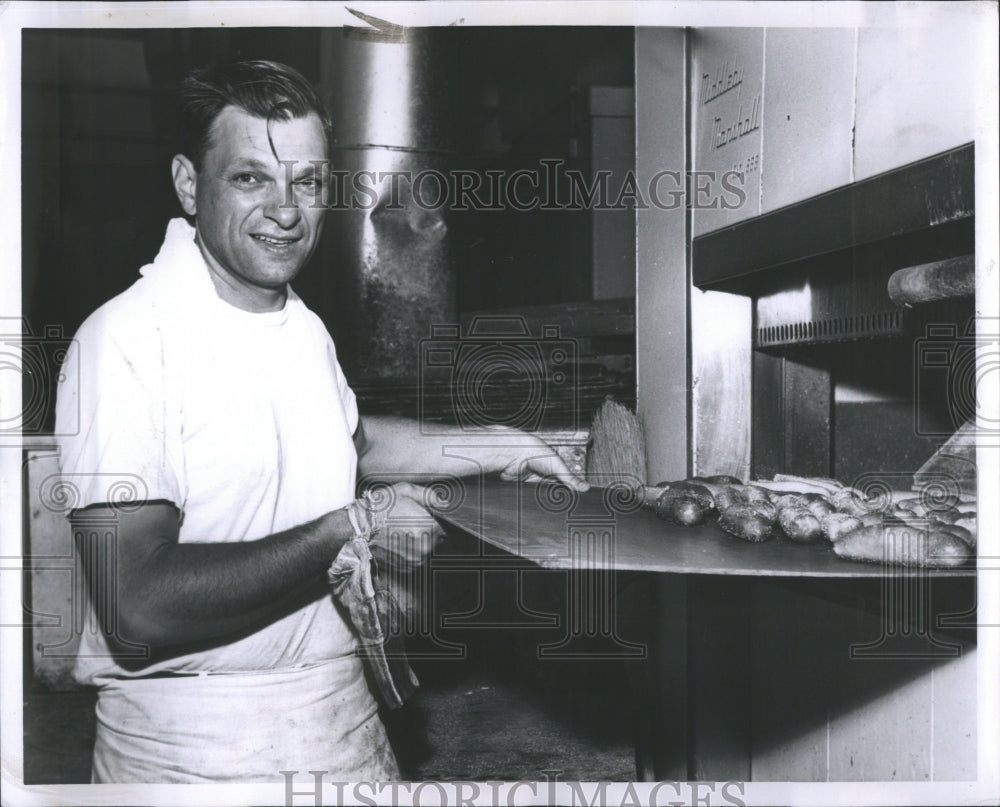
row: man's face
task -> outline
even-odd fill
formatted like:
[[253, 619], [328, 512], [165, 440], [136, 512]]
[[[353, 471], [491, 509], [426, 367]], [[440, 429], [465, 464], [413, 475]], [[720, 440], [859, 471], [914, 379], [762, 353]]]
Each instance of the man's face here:
[[309, 259], [320, 237], [325, 212], [320, 191], [326, 157], [326, 145], [322, 126], [317, 115], [269, 123], [236, 107], [227, 107], [217, 118], [212, 130], [211, 145], [197, 174], [195, 196], [198, 239], [221, 297], [243, 309], [261, 311], [279, 308], [284, 304], [285, 286]]

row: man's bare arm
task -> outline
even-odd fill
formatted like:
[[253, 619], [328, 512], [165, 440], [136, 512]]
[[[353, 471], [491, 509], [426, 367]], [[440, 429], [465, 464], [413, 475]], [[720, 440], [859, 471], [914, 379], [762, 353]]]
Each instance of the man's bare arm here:
[[[254, 541], [227, 543], [179, 543], [179, 512], [168, 502], [145, 503], [131, 512], [119, 511], [113, 553], [91, 538], [77, 538], [94, 601], [102, 604], [105, 631], [116, 625], [115, 634], [122, 641], [147, 645], [156, 650], [182, 644], [234, 638], [271, 622], [295, 606], [319, 597], [324, 574], [341, 548], [354, 534], [345, 509], [334, 511], [301, 526]], [[86, 536], [86, 516], [78, 512], [73, 518], [74, 527]]]
[[575, 489], [583, 490], [589, 487], [585, 481], [570, 471], [555, 451], [535, 436], [515, 429], [499, 428], [465, 430], [460, 427], [443, 427], [436, 424], [432, 434], [422, 430], [418, 421], [386, 416], [364, 416], [355, 434], [360, 478], [385, 476], [394, 480], [411, 475], [414, 480], [423, 481], [430, 477], [464, 476], [478, 471], [499, 472], [507, 478], [526, 477], [548, 477], [556, 479]]

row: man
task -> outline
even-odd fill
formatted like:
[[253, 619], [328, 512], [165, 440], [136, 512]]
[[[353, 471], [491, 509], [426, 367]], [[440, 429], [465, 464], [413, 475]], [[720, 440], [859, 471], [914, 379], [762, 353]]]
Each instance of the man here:
[[[176, 782], [281, 781], [280, 770], [324, 770], [341, 780], [386, 780], [400, 775], [356, 653], [356, 638], [330, 596], [325, 573], [358, 529], [355, 490], [358, 475], [423, 478], [475, 470], [455, 449], [465, 441], [482, 445], [483, 435], [422, 436], [417, 423], [397, 419], [361, 418], [325, 327], [288, 286], [318, 244], [325, 212], [317, 203], [329, 159], [330, 124], [319, 98], [299, 73], [273, 62], [246, 62], [221, 69], [196, 71], [182, 84], [185, 148], [172, 161], [173, 182], [182, 210], [195, 221], [172, 220], [158, 255], [133, 286], [97, 310], [80, 328], [58, 396], [57, 421], [79, 416], [79, 433], [60, 439], [61, 471], [78, 496], [71, 516], [104, 634], [83, 636], [76, 671], [79, 681], [99, 687], [93, 777], [96, 782]], [[471, 454], [482, 468], [506, 475], [554, 475], [575, 488], [585, 488], [550, 449], [520, 433], [496, 431], [489, 452]], [[427, 518], [419, 486], [397, 481], [391, 518]], [[86, 536], [95, 517], [110, 518], [115, 537], [111, 551]], [[412, 554], [420, 557], [432, 535], [413, 536]]]

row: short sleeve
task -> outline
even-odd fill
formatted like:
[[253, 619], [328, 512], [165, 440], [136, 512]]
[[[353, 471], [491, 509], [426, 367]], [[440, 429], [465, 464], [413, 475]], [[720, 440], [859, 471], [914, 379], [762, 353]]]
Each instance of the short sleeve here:
[[56, 428], [64, 495], [69, 510], [105, 503], [119, 504], [131, 501], [167, 500], [183, 510], [183, 467], [180, 426], [171, 395], [160, 331], [148, 322], [117, 323], [102, 309], [86, 320], [67, 351], [57, 395]]
[[329, 345], [330, 354], [345, 415], [347, 419], [350, 432], [353, 436], [357, 429], [359, 418], [356, 396], [349, 384], [338, 361], [335, 348], [331, 339]]

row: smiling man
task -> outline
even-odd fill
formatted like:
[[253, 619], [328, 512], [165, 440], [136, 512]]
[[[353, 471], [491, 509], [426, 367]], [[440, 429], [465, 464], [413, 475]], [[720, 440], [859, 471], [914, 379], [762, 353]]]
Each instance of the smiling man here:
[[[361, 418], [327, 330], [288, 285], [316, 249], [326, 212], [319, 204], [331, 139], [329, 119], [316, 93], [296, 71], [272, 62], [247, 62], [193, 73], [181, 86], [186, 140], [172, 163], [173, 184], [186, 218], [170, 221], [160, 252], [131, 287], [90, 315], [76, 336], [58, 396], [57, 426], [79, 416], [80, 430], [60, 439], [60, 469], [77, 496], [71, 518], [102, 632], [83, 635], [75, 676], [99, 689], [93, 773], [94, 782], [172, 782], [283, 781], [280, 770], [322, 770], [338, 781], [398, 779], [399, 772], [360, 663], [357, 634], [330, 596], [326, 573], [351, 539], [371, 537], [371, 512], [355, 499], [358, 476], [400, 478], [469, 472], [457, 449], [468, 440], [480, 465], [509, 477], [554, 475], [579, 490], [585, 487], [541, 441], [508, 430], [490, 432], [492, 450], [482, 454], [483, 434], [421, 435], [418, 423], [397, 419]], [[429, 520], [419, 485], [393, 483], [391, 518]], [[427, 552], [435, 536], [422, 531], [403, 549], [417, 559]], [[110, 546], [88, 526], [96, 515], [115, 526]]]
[[197, 241], [219, 295], [230, 304], [249, 311], [272, 311], [284, 307], [286, 287], [317, 246], [325, 212], [318, 202], [322, 177], [317, 175], [326, 161], [326, 139], [320, 118], [315, 114], [273, 123], [231, 105], [220, 112], [212, 128], [211, 148], [195, 159], [179, 154], [173, 160], [173, 181], [184, 212], [197, 218]]

